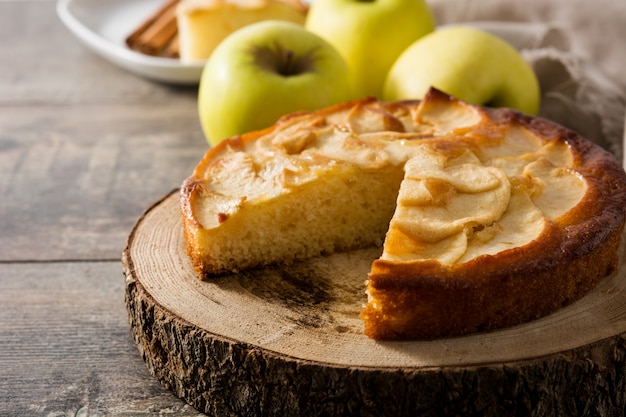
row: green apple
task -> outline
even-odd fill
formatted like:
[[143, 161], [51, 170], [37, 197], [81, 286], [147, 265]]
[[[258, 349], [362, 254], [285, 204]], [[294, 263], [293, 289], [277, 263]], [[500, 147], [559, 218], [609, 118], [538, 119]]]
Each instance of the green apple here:
[[235, 31], [221, 42], [209, 58], [202, 72], [198, 94], [198, 112], [203, 131], [210, 144], [214, 145], [226, 138], [271, 126], [282, 116], [297, 111], [311, 111], [354, 98], [347, 64], [338, 52], [327, 42], [298, 24], [284, 21], [269, 20], [250, 25]]
[[305, 23], [307, 29], [321, 36], [333, 45], [346, 60], [350, 68], [358, 96], [374, 96], [380, 98], [385, 78], [390, 68], [400, 54], [417, 39], [435, 30], [435, 20], [426, 0], [314, 0], [311, 5]]
[[401, 54], [388, 73], [384, 87], [383, 100], [421, 99], [431, 86], [465, 101], [475, 104], [499, 107], [510, 107], [535, 116], [540, 108], [540, 88], [536, 75], [531, 67], [514, 47], [495, 35], [479, 29], [467, 26], [450, 26], [438, 30], [416, 41]]

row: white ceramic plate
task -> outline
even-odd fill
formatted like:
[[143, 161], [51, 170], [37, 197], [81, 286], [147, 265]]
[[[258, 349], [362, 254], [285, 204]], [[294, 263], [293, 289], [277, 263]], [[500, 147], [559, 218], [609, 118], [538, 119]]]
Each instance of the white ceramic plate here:
[[57, 13], [62, 22], [88, 47], [106, 59], [121, 67], [146, 78], [162, 82], [180, 84], [198, 84], [204, 63], [184, 64], [177, 59], [147, 56], [131, 50], [125, 45], [125, 38], [147, 17], [162, 4], [162, 0], [58, 0], [57, 5]]

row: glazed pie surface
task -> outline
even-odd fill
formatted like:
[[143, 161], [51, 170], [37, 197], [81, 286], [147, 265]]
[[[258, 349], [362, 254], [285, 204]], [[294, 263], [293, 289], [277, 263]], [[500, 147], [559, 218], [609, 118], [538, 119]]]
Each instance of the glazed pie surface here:
[[362, 314], [366, 335], [376, 339], [408, 339], [453, 336], [522, 323], [545, 315], [583, 296], [603, 277], [615, 271], [626, 206], [626, 174], [611, 155], [577, 135], [553, 123], [505, 109], [489, 109], [464, 103], [433, 89], [424, 100], [387, 103], [367, 99], [341, 104], [315, 112], [289, 115], [267, 129], [232, 138], [209, 150], [181, 189], [181, 205], [187, 252], [200, 278], [281, 263], [294, 262], [330, 253], [378, 245], [382, 255], [373, 261], [365, 288], [367, 295]]

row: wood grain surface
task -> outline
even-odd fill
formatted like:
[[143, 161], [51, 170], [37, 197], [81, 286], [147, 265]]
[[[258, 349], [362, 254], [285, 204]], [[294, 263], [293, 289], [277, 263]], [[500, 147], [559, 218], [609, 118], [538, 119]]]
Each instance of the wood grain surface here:
[[197, 91], [193, 87], [175, 88], [148, 82], [120, 69], [97, 57], [78, 42], [55, 16], [55, 2], [0, 2], [0, 37], [3, 41], [0, 64], [0, 179], [0, 261], [15, 261], [67, 259], [101, 259], [118, 260], [129, 229], [148, 204], [181, 182], [207, 147], [197, 117]]
[[90, 52], [64, 27], [55, 14], [56, 1], [0, 1], [0, 225], [0, 417], [63, 416], [198, 416], [202, 414], [174, 396], [149, 374], [131, 337], [125, 305], [121, 254], [130, 229], [149, 203], [179, 185], [207, 147], [197, 119], [196, 90], [151, 83], [112, 65]]
[[[127, 236], [148, 205], [180, 185], [207, 148], [197, 117], [197, 90], [193, 87], [176, 87], [144, 80], [103, 60], [81, 44], [57, 18], [54, 0], [0, 0], [0, 209], [0, 417], [118, 416], [131, 417], [153, 416], [194, 417], [203, 414], [181, 400], [151, 375], [132, 336], [124, 303], [125, 284], [120, 260]], [[623, 343], [615, 343], [609, 355], [607, 345], [600, 339], [593, 357], [571, 353], [551, 365], [570, 375], [572, 361], [589, 376], [572, 382], [569, 403], [548, 409], [522, 410], [508, 415], [575, 415], [571, 410], [582, 410], [578, 415], [624, 415], [624, 399], [612, 405], [606, 401], [606, 393], [626, 393], [618, 383], [625, 376]], [[585, 15], [586, 27], [571, 19], [576, 25], [576, 36], [585, 40], [591, 32], [603, 34], [587, 43], [613, 60], [609, 67], [625, 86], [623, 54], [610, 50], [600, 51], [597, 45], [613, 42], [601, 17], [609, 15], [613, 0], [605, 0], [587, 5], [605, 11], [592, 19]], [[457, 387], [463, 387], [463, 371], [441, 385], [413, 387], [423, 390], [419, 397], [454, 405], [463, 400]], [[537, 398], [543, 398], [555, 381], [543, 377], [547, 364], [539, 362], [533, 369], [538, 378], [491, 381], [521, 387], [536, 385]], [[276, 379], [283, 383], [296, 374], [316, 375], [314, 366], [293, 367]], [[570, 14], [580, 9], [569, 0], [561, 0]], [[376, 388], [383, 380], [370, 380], [363, 390]], [[472, 397], [477, 405], [489, 403], [489, 397]], [[337, 398], [336, 404], [352, 405], [350, 398]], [[544, 9], [558, 3], [535, 0]], [[516, 10], [536, 10], [523, 4], [515, 5]], [[240, 399], [244, 391], [230, 389]], [[536, 12], [537, 19], [551, 15]], [[385, 405], [393, 410], [394, 402]], [[471, 17], [480, 19], [478, 12]]]
[[[387, 374], [382, 381], [393, 386], [415, 384], [426, 387], [442, 377], [455, 379], [461, 372], [473, 383], [457, 387], [463, 398], [488, 395], [492, 404], [481, 410], [488, 415], [499, 415], [513, 403], [519, 409], [534, 401], [533, 408], [551, 407], [568, 401], [572, 385], [596, 376], [595, 370], [617, 362], [620, 369], [625, 364], [616, 357], [616, 351], [621, 351], [626, 333], [626, 252], [622, 244], [619, 273], [606, 278], [585, 297], [545, 318], [507, 329], [461, 337], [425, 341], [377, 342], [364, 336], [359, 314], [365, 300], [363, 284], [371, 263], [380, 250], [375, 248], [314, 258], [308, 261], [233, 274], [206, 281], [198, 279], [185, 253], [177, 192], [173, 192], [147, 211], [130, 235], [124, 257], [127, 291], [127, 302], [135, 338], [151, 372], [181, 397], [202, 410], [218, 414], [243, 412], [247, 415], [315, 415], [319, 408], [279, 408], [274, 404], [259, 408], [267, 394], [264, 383], [293, 363], [315, 367], [321, 386], [316, 392], [317, 397], [332, 399], [338, 392], [354, 401], [350, 410], [377, 415], [410, 415], [425, 406], [441, 415], [451, 412], [432, 404], [432, 399], [416, 399], [387, 414], [376, 407], [393, 399], [387, 388], [363, 396], [361, 385], [373, 375]], [[532, 381], [538, 366], [545, 371], [534, 383], [549, 379], [553, 385], [545, 398], [537, 401], [535, 388], [517, 389], [515, 396], [504, 387], [499, 394], [483, 393], [484, 389], [493, 390], [494, 381], [512, 378]], [[302, 386], [310, 384], [308, 375], [296, 376], [273, 397], [282, 398], [299, 395]], [[618, 377], [607, 386], [603, 401], [613, 407], [623, 402], [615, 389], [626, 385], [626, 378]], [[223, 341], [238, 347], [241, 352], [224, 355], [224, 360], [233, 363], [233, 369], [226, 370], [207, 359], [223, 355]], [[234, 401], [232, 394], [223, 395], [233, 385], [260, 393]], [[264, 367], [247, 372], [249, 357], [263, 357]], [[579, 394], [583, 400], [597, 397], [600, 386], [591, 391]], [[346, 411], [333, 404], [326, 412], [341, 415]], [[461, 405], [471, 412], [475, 405], [468, 402]], [[580, 368], [580, 360], [586, 361], [591, 368]], [[486, 388], [472, 385], [480, 380]], [[353, 381], [354, 371], [361, 375]], [[490, 370], [489, 378], [481, 374]]]

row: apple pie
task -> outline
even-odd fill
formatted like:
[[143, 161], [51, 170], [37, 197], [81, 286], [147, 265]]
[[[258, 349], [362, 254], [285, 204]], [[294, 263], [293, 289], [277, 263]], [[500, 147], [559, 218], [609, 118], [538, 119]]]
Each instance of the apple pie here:
[[181, 188], [181, 208], [187, 253], [200, 278], [281, 263], [294, 262], [339, 251], [348, 251], [373, 245], [381, 246], [381, 256], [373, 261], [366, 285], [367, 300], [361, 314], [367, 336], [376, 339], [414, 339], [452, 336], [516, 325], [544, 316], [584, 295], [602, 278], [616, 271], [618, 250], [626, 215], [626, 173], [610, 153], [555, 123], [507, 109], [492, 109], [471, 105], [432, 89], [422, 101], [381, 102], [374, 99], [355, 100], [318, 111], [285, 116], [270, 128], [228, 139], [208, 151]]

